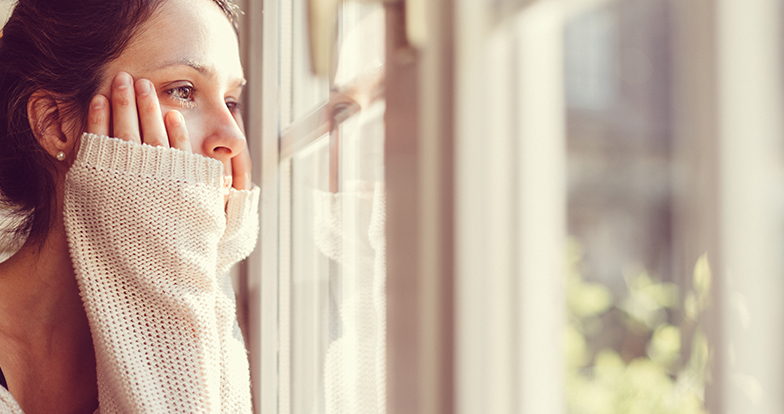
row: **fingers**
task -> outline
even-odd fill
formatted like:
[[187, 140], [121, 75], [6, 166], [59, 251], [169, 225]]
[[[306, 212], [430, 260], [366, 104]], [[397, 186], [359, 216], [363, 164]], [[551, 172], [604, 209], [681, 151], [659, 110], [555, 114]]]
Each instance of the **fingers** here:
[[141, 144], [141, 135], [139, 129], [139, 118], [137, 112], [135, 94], [132, 77], [128, 74], [124, 72], [120, 72], [113, 80], [111, 102], [112, 106], [113, 132], [114, 136], [121, 139]]
[[236, 156], [231, 159], [232, 167], [233, 186], [235, 189], [242, 190], [251, 189], [252, 185], [251, 174], [252, 164], [247, 144], [244, 149]]
[[102, 95], [97, 95], [92, 99], [88, 112], [87, 132], [98, 135], [109, 135], [110, 131], [110, 109], [108, 99]]
[[[140, 79], [135, 82], [129, 73], [121, 72], [113, 79], [111, 94], [111, 109], [107, 99], [99, 95], [95, 97], [91, 105], [87, 131], [102, 135], [112, 135], [123, 140], [146, 144], [151, 146], [172, 147], [186, 151], [191, 152], [191, 146], [183, 116], [177, 111], [170, 111], [165, 118], [161, 116], [161, 108], [153, 83], [146, 79]], [[112, 129], [108, 128], [111, 123]]]
[[169, 142], [172, 148], [174, 148], [188, 152], [192, 152], [191, 144], [182, 114], [179, 111], [173, 110], [167, 113], [164, 119]]
[[143, 143], [153, 146], [169, 147], [169, 140], [167, 136], [167, 130], [164, 124], [158, 99], [152, 82], [146, 79], [141, 79], [135, 82], [136, 100], [136, 105], [138, 109], [138, 123], [141, 124]]

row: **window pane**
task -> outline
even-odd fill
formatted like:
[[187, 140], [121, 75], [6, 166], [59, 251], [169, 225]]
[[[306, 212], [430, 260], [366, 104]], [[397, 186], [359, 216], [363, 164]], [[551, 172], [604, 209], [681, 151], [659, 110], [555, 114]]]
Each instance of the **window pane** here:
[[385, 206], [383, 163], [384, 133], [384, 104], [378, 103], [340, 125], [340, 190], [338, 194], [324, 194], [323, 217], [327, 222], [336, 224], [325, 234], [331, 244], [337, 271], [331, 280], [332, 298], [337, 308], [337, 319], [331, 327], [335, 340], [330, 344], [326, 362], [327, 413], [384, 413], [386, 390], [386, 299], [385, 294], [386, 272]]
[[585, 10], [566, 23], [564, 31], [565, 79], [567, 102], [568, 212], [569, 252], [567, 390], [569, 413], [622, 413], [642, 410], [651, 413], [702, 413], [708, 350], [701, 322], [708, 295], [709, 262], [694, 249], [706, 253], [709, 246], [690, 246], [687, 254], [682, 237], [692, 231], [682, 219], [680, 207], [697, 202], [689, 191], [672, 185], [693, 180], [694, 169], [678, 164], [678, 151], [689, 146], [674, 142], [672, 118], [673, 63], [669, 2], [665, 0], [628, 0], [610, 2]]
[[292, 160], [292, 209], [291, 318], [291, 362], [291, 409], [294, 414], [324, 413], [324, 363], [327, 347], [332, 339], [330, 331], [331, 322], [336, 316], [333, 303], [330, 298], [330, 269], [335, 264], [330, 260], [332, 246], [325, 240], [324, 230], [330, 223], [323, 217], [324, 199], [329, 193], [329, 137], [325, 136], [295, 155]]
[[[384, 133], [383, 69], [385, 20], [383, 5], [347, 2], [340, 6], [337, 34], [336, 62], [330, 96], [321, 93], [325, 84], [311, 77], [309, 62], [297, 60], [298, 40], [293, 41], [294, 58], [292, 84], [295, 127], [286, 132], [282, 145], [291, 149], [291, 270], [290, 314], [281, 308], [282, 321], [291, 321], [288, 329], [281, 327], [281, 334], [290, 338], [290, 353], [282, 352], [281, 370], [290, 367], [290, 388], [283, 387], [281, 407], [294, 413], [385, 413], [386, 395], [386, 277], [384, 171], [383, 163]], [[329, 125], [329, 133], [301, 149], [287, 141], [303, 142], [325, 125], [322, 119]], [[305, 0], [293, 0], [293, 21], [305, 22]], [[318, 122], [299, 122], [315, 105], [319, 105]]]
[[366, 3], [352, 1], [344, 3], [340, 16], [341, 20], [339, 36], [340, 49], [334, 83], [337, 88], [344, 88], [356, 81], [381, 69], [385, 62], [385, 22], [384, 9], [380, 4]]
[[[308, 0], [283, 0], [284, 3], [290, 2], [292, 23], [292, 44], [289, 52], [291, 61], [290, 74], [291, 84], [291, 111], [292, 121], [298, 120], [322, 104], [326, 103], [329, 97], [329, 80], [313, 76], [310, 58], [310, 47], [308, 17]], [[289, 122], [284, 122], [283, 127], [287, 126]], [[285, 77], [286, 73], [281, 75]]]

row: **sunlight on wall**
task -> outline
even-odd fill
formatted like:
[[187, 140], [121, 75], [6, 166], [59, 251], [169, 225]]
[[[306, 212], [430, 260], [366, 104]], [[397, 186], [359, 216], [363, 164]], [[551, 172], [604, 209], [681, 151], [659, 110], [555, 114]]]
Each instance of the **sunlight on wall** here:
[[[8, 19], [10, 15], [11, 10], [12, 2], [8, 0], [0, 0], [0, 27], [4, 25]], [[16, 249], [16, 247], [10, 247], [0, 242], [0, 262], [5, 261]], [[11, 226], [7, 222], [5, 215], [1, 209], [0, 212], [0, 230]]]
[[7, 0], [0, 0], [0, 26], [4, 25], [10, 16], [12, 2]]

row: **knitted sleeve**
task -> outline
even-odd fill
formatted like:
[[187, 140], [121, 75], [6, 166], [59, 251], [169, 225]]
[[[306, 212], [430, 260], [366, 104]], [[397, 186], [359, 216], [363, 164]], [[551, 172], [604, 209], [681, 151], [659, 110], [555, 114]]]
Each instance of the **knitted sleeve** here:
[[24, 414], [11, 394], [5, 388], [0, 386], [0, 414]]
[[233, 191], [225, 208], [221, 162], [178, 150], [136, 144], [116, 139], [84, 134], [77, 158], [65, 178], [65, 223], [73, 264], [92, 332], [96, 355], [100, 413], [142, 413], [251, 412], [248, 362], [241, 335], [237, 326], [233, 293], [224, 273], [235, 262], [246, 256], [255, 245], [258, 224], [256, 212], [259, 190]]

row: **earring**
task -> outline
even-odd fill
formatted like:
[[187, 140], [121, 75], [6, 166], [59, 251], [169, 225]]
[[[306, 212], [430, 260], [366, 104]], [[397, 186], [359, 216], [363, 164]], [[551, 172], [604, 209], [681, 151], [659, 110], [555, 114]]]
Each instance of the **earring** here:
[[59, 161], [61, 161], [65, 160], [66, 156], [66, 155], [63, 151], [59, 151], [56, 155], [56, 159]]

